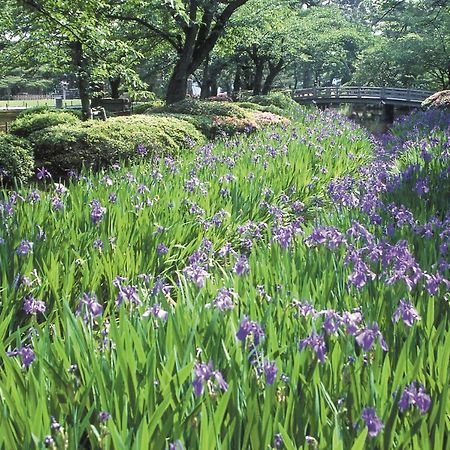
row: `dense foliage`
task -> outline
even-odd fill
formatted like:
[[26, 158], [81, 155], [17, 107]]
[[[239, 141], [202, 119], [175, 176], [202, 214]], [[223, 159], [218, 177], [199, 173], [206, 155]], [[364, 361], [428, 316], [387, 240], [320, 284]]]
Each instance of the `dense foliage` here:
[[45, 180], [45, 189], [28, 188], [15, 192], [2, 191], [0, 233], [1, 300], [0, 391], [4, 418], [0, 422], [0, 446], [34, 448], [49, 446], [76, 448], [294, 448], [379, 449], [405, 448], [440, 449], [448, 445], [450, 333], [448, 291], [449, 210], [442, 200], [448, 188], [449, 121], [444, 113], [420, 113], [396, 125], [392, 132], [376, 141], [335, 113], [303, 112], [294, 125], [200, 147], [178, 159], [166, 157], [94, 175], [84, 170], [65, 186], [52, 182], [44, 168], [37, 175]]
[[109, 166], [121, 159], [129, 161], [135, 160], [140, 156], [136, 149], [141, 145], [144, 149], [141, 156], [152, 157], [165, 154], [177, 154], [183, 149], [204, 142], [204, 136], [189, 123], [178, 119], [157, 115], [146, 116], [136, 115], [137, 116], [111, 118], [106, 121], [93, 121], [85, 123], [79, 121], [73, 124], [62, 124], [53, 126], [34, 133], [30, 136], [33, 146], [36, 160], [38, 165], [45, 165], [59, 173], [63, 173], [71, 169], [80, 169], [83, 164], [97, 168]]
[[13, 121], [10, 128], [10, 132], [15, 135], [22, 137], [28, 137], [33, 133], [49, 127], [61, 124], [73, 125], [74, 124], [79, 124], [80, 120], [76, 115], [68, 111], [64, 111], [40, 109], [32, 113], [24, 114]]
[[3, 184], [3, 182], [11, 183], [16, 182], [24, 182], [33, 175], [34, 163], [33, 153], [30, 143], [24, 139], [22, 139], [12, 135], [0, 134], [0, 183]]

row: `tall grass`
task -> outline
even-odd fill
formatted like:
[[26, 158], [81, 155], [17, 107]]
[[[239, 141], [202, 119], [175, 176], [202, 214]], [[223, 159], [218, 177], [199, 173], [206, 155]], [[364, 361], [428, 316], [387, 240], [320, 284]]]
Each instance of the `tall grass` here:
[[[415, 143], [425, 139], [433, 149], [433, 164], [422, 164], [417, 176], [433, 178], [448, 168], [448, 130], [436, 127], [432, 136], [416, 136], [401, 123], [381, 144], [371, 140], [366, 133], [338, 115], [303, 111], [292, 128], [272, 130], [200, 148], [179, 160], [167, 158], [98, 174], [85, 172], [71, 179], [66, 190], [48, 179], [37, 190], [32, 186], [2, 193], [0, 236], [1, 311], [0, 316], [0, 402], [0, 447], [8, 448], [223, 449], [303, 448], [338, 449], [444, 448], [449, 445], [449, 362], [450, 358], [449, 305], [445, 282], [438, 283], [437, 292], [430, 289], [428, 276], [448, 277], [443, 246], [448, 240], [448, 207], [436, 191], [418, 194], [415, 183], [405, 177], [406, 155]], [[382, 251], [403, 241], [423, 274], [414, 285], [409, 282], [410, 271], [389, 284], [390, 263], [367, 253]], [[401, 412], [398, 405], [405, 387], [417, 380], [430, 396], [431, 406], [423, 415], [415, 404]], [[401, 299], [410, 300], [420, 318], [410, 326], [392, 319]], [[385, 352], [378, 338], [366, 352], [357, 340], [376, 321], [388, 348]], [[364, 409], [373, 406], [384, 427], [372, 437], [361, 416]], [[315, 335], [323, 337], [326, 348], [323, 363], [310, 345], [300, 350], [302, 340]], [[358, 262], [367, 263], [372, 274], [363, 285], [352, 283]], [[391, 203], [409, 205], [414, 219], [400, 224]], [[26, 314], [23, 307], [29, 297], [45, 302], [45, 313]], [[32, 363], [16, 352], [28, 347], [36, 354]], [[352, 334], [347, 321], [361, 313]], [[445, 189], [444, 177], [432, 186]], [[253, 323], [248, 329], [242, 324], [245, 316]], [[28, 252], [22, 241], [34, 243]], [[200, 396], [195, 385], [204, 381]], [[431, 223], [432, 235], [423, 231]]]

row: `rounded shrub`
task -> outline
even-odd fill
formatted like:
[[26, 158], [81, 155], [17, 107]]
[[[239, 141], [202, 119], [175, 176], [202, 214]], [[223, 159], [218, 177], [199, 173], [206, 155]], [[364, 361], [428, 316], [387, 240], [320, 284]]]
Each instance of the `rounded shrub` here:
[[154, 108], [161, 108], [163, 105], [163, 101], [157, 99], [153, 101], [149, 101], [136, 104], [133, 104], [132, 111], [133, 114], [143, 114], [147, 112], [152, 110]]
[[286, 115], [286, 111], [276, 106], [272, 105], [268, 105], [266, 106], [255, 103], [249, 102], [240, 102], [236, 104], [242, 108], [253, 111], [266, 112], [268, 112], [279, 115], [281, 116]]
[[247, 99], [247, 102], [255, 103], [264, 106], [274, 106], [283, 110], [287, 111], [292, 109], [298, 107], [298, 105], [291, 97], [288, 93], [278, 92], [272, 92], [266, 95], [261, 95], [253, 96]]
[[37, 110], [33, 113], [26, 114], [18, 118], [12, 122], [10, 130], [12, 134], [22, 137], [27, 137], [37, 131], [60, 124], [74, 124], [80, 122], [76, 115], [68, 111], [41, 109], [43, 110]]
[[13, 182], [15, 180], [19, 182], [24, 182], [33, 175], [34, 164], [33, 153], [30, 143], [26, 140], [9, 134], [0, 134], [0, 179], [9, 183]]
[[155, 155], [175, 154], [184, 148], [204, 143], [206, 138], [191, 123], [172, 117], [166, 117], [161, 115], [147, 116], [136, 115], [111, 118], [106, 121], [97, 121], [81, 122], [74, 124], [61, 124], [33, 133], [30, 138], [34, 145], [36, 161], [40, 164], [50, 167], [55, 171], [60, 173], [73, 168], [79, 169], [83, 164], [94, 168], [105, 167], [119, 160], [132, 161], [143, 157], [136, 150], [139, 145], [146, 148], [146, 156], [151, 157]]
[[204, 101], [191, 99], [187, 99], [161, 108], [156, 108], [151, 112], [166, 112], [170, 113], [183, 114], [207, 116], [224, 116], [229, 117], [244, 118], [248, 117], [248, 111], [230, 102], [224, 102]]

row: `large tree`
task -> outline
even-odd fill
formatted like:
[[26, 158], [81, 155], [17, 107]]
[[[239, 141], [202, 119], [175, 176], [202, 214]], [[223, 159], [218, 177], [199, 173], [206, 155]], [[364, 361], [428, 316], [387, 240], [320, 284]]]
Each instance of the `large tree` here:
[[237, 9], [249, 0], [185, 0], [157, 2], [153, 1], [123, 0], [109, 15], [111, 19], [133, 22], [151, 31], [154, 36], [158, 36], [166, 40], [176, 52], [177, 58], [168, 83], [166, 98], [167, 103], [173, 103], [185, 98], [187, 91], [187, 80], [202, 64], [211, 52], [225, 29], [230, 19]]
[[[130, 58], [136, 58], [137, 54], [118, 32], [118, 26], [111, 26], [110, 20], [106, 18], [106, 12], [111, 8], [107, 0], [7, 0], [8, 21], [7, 46], [0, 56], [0, 62], [10, 68], [21, 68], [25, 71], [40, 67], [44, 65], [55, 72], [73, 74], [81, 100], [83, 117], [88, 119], [91, 115], [90, 102], [94, 81], [111, 78], [111, 82], [118, 79], [137, 80], [130, 65]], [[0, 21], [5, 24], [5, 15]]]

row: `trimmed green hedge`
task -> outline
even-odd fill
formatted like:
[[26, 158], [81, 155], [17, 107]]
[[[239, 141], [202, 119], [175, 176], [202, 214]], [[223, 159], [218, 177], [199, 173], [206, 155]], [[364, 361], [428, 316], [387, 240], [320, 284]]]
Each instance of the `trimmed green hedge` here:
[[266, 95], [261, 95], [249, 97], [246, 102], [254, 103], [258, 104], [262, 106], [274, 106], [283, 110], [284, 111], [288, 111], [298, 107], [298, 104], [291, 97], [288, 93], [278, 92], [273, 92]]
[[34, 164], [33, 153], [30, 143], [26, 140], [9, 134], [0, 134], [0, 179], [9, 183], [13, 181], [14, 179], [20, 182], [24, 182], [33, 175]]
[[259, 129], [264, 126], [274, 124], [287, 123], [282, 117], [284, 113], [281, 109], [271, 106], [263, 106], [247, 102], [241, 105], [236, 103], [213, 101], [204, 101], [200, 100], [186, 99], [186, 100], [161, 108], [156, 108], [149, 110], [148, 114], [165, 114], [188, 122], [193, 125], [209, 139], [213, 139], [224, 136], [231, 136], [237, 133], [254, 131]]
[[286, 116], [287, 112], [284, 110], [276, 106], [272, 105], [270, 105], [266, 106], [255, 103], [249, 102], [238, 102], [237, 105], [242, 108], [254, 111], [267, 112], [268, 112], [282, 116]]
[[153, 101], [149, 101], [136, 104], [133, 104], [132, 111], [133, 114], [143, 114], [152, 109], [153, 108], [161, 108], [163, 105], [163, 101], [159, 100], [155, 100]]
[[241, 118], [241, 119], [249, 117], [248, 111], [235, 104], [228, 102], [211, 102], [191, 99], [187, 99], [180, 102], [160, 108], [155, 108], [147, 112], [150, 113], [163, 113], [182, 114], [206, 116], [223, 116]]
[[148, 151], [148, 157], [157, 154], [176, 154], [183, 148], [204, 143], [206, 138], [190, 123], [173, 117], [166, 117], [161, 115], [147, 116], [136, 115], [112, 118], [105, 121], [92, 121], [58, 125], [33, 133], [30, 138], [34, 145], [35, 157], [39, 165], [43, 165], [61, 173], [72, 168], [79, 169], [83, 164], [95, 168], [105, 167], [121, 159], [132, 161], [142, 157], [136, 151], [138, 145], [143, 145]]
[[76, 115], [68, 111], [56, 110], [40, 109], [26, 114], [24, 114], [11, 123], [10, 132], [16, 136], [27, 137], [37, 131], [60, 124], [75, 124], [80, 122]]

